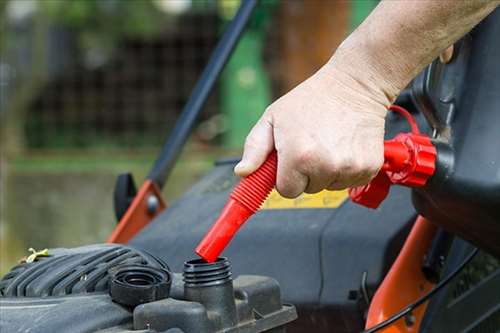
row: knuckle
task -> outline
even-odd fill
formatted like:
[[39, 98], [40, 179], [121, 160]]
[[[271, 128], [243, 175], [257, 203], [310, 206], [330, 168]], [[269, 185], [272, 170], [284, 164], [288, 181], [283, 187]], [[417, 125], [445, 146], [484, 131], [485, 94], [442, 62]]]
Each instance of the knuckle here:
[[343, 156], [338, 159], [337, 164], [337, 170], [343, 174], [348, 173], [357, 173], [360, 169], [361, 166], [360, 161], [351, 156]]
[[328, 189], [331, 190], [337, 191], [338, 190], [342, 190], [348, 187], [349, 186], [346, 186], [344, 181], [341, 179], [340, 179], [329, 185]]
[[305, 146], [298, 149], [294, 157], [295, 161], [298, 165], [307, 166], [309, 166], [313, 164], [317, 160], [316, 155], [316, 151], [310, 146]]
[[280, 195], [286, 198], [292, 199], [298, 197], [303, 190], [294, 185], [289, 183], [287, 183], [278, 185], [277, 186], [276, 188]]
[[330, 178], [326, 178], [325, 175], [321, 175], [317, 174], [318, 175], [309, 175], [309, 181], [305, 190], [303, 191], [306, 193], [311, 193], [309, 194], [317, 193], [326, 188], [329, 184], [331, 180]]
[[382, 164], [382, 162], [380, 162], [376, 159], [371, 158], [367, 158], [356, 156], [352, 156], [343, 159], [339, 164], [339, 169], [349, 174], [359, 175], [363, 175], [365, 174], [370, 175], [374, 174], [378, 171]]
[[320, 166], [323, 171], [330, 176], [336, 175], [339, 164], [339, 163], [336, 159], [332, 157], [327, 157], [329, 158], [324, 159]]
[[309, 194], [313, 194], [321, 192], [324, 188], [327, 188], [325, 187], [322, 188], [318, 187], [309, 187], [303, 192]]
[[295, 198], [299, 196], [305, 189], [307, 185], [307, 177], [300, 174], [296, 174], [292, 172], [285, 172], [284, 174], [278, 175], [276, 186], [277, 191], [285, 198]]

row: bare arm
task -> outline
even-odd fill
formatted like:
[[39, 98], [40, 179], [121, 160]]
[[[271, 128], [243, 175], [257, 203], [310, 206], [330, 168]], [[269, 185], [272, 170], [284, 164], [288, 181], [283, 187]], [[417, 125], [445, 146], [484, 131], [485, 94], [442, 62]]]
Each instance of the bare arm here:
[[[439, 0], [431, 0], [397, 1], [385, 0], [380, 3], [363, 23], [342, 44], [332, 58], [332, 62], [338, 62], [340, 66], [347, 66], [353, 77], [361, 77], [384, 91], [391, 103], [397, 95], [417, 74], [446, 48], [451, 45], [469, 31], [500, 4], [500, 1], [484, 0], [457, 0], [453, 1]], [[372, 72], [373, 76], [367, 77], [363, 72]]]
[[471, 29], [499, 5], [500, 1], [470, 0], [447, 1], [443, 0], [418, 0], [396, 1], [386, 0], [381, 2], [360, 27], [351, 34], [340, 46], [327, 64], [312, 76], [269, 106], [247, 137], [242, 161], [236, 166], [235, 171], [239, 176], [245, 176], [256, 170], [274, 147], [278, 153], [277, 189], [285, 197], [295, 197], [304, 192], [312, 193], [325, 189], [341, 189], [366, 183], [377, 173], [383, 162], [383, 143], [386, 109], [414, 76], [443, 50]]

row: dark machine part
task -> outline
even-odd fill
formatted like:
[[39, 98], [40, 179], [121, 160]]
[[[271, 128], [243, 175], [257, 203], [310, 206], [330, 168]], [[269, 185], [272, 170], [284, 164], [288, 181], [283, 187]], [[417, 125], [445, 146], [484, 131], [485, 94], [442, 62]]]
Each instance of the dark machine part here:
[[[281, 286], [283, 301], [296, 305], [299, 317], [287, 327], [287, 332], [360, 332], [364, 325], [364, 313], [367, 309], [363, 294], [363, 289], [372, 296], [398, 254], [416, 217], [410, 201], [410, 190], [403, 188], [394, 188], [379, 209], [375, 211], [364, 208], [347, 201], [335, 209], [281, 209], [263, 210], [255, 214], [247, 224], [240, 230], [235, 239], [223, 253], [232, 259], [234, 273], [273, 276]], [[177, 272], [185, 265], [181, 258], [192, 255], [194, 246], [198, 243], [224, 204], [231, 188], [237, 181], [232, 171], [233, 165], [228, 164], [218, 166], [187, 193], [147, 226], [129, 243], [133, 246], [158, 254]]]
[[494, 255], [500, 258], [500, 150], [498, 146], [500, 139], [500, 44], [498, 38], [500, 31], [500, 9], [497, 9], [464, 38], [456, 44], [452, 61], [445, 65], [436, 61], [421, 73], [414, 81], [412, 88], [413, 97], [417, 109], [423, 113], [433, 128], [438, 154], [436, 173], [424, 188], [413, 190], [413, 203], [420, 214]]
[[125, 213], [132, 202], [137, 193], [136, 186], [133, 177], [131, 173], [123, 173], [118, 176], [117, 179], [114, 190], [113, 198], [114, 200], [114, 210], [117, 221], [120, 221]]
[[216, 324], [218, 325], [217, 330], [221, 330], [236, 326], [238, 321], [236, 310], [236, 304], [234, 300], [234, 293], [231, 275], [230, 262], [224, 258], [217, 258], [215, 262], [210, 264], [201, 259], [196, 259], [185, 263], [183, 275], [185, 284], [184, 291], [184, 297], [189, 300], [203, 304], [209, 312], [218, 313], [219, 319]]
[[[276, 280], [261, 276], [240, 276], [232, 282], [229, 261], [220, 258], [214, 265], [194, 261], [186, 263], [184, 275], [170, 273], [166, 264], [145, 252], [121, 245], [92, 245], [73, 249], [51, 249], [48, 256], [33, 262], [14, 267], [0, 282], [0, 332], [31, 332], [35, 333], [58, 332], [86, 333], [90, 332], [111, 333], [205, 333], [228, 332], [248, 333], [269, 332], [284, 332], [285, 325], [297, 317], [294, 306], [282, 304], [280, 288]], [[116, 280], [120, 281], [119, 289], [114, 289]]]
[[[432, 298], [427, 308], [426, 313], [421, 325], [421, 332], [429, 333], [452, 332], [475, 333], [496, 333], [500, 331], [500, 260], [483, 251], [478, 253], [471, 263], [453, 280], [447, 288]], [[445, 276], [455, 269], [466, 256], [475, 248], [463, 240], [455, 239], [450, 250], [442, 275]]]
[[439, 228], [436, 233], [430, 247], [425, 256], [424, 261], [422, 264], [422, 270], [426, 278], [433, 283], [437, 283], [440, 279], [441, 275], [451, 244], [453, 240], [453, 235], [443, 229]]
[[[224, 255], [231, 258], [233, 272], [238, 275], [247, 274], [271, 276], [279, 282], [283, 300], [296, 306], [299, 315], [298, 319], [287, 325], [287, 332], [348, 332], [359, 333], [364, 327], [364, 318], [367, 307], [366, 295], [373, 295], [399, 252], [416, 217], [410, 198], [410, 189], [395, 187], [377, 211], [366, 209], [347, 200], [337, 208], [310, 209], [306, 208], [260, 210], [240, 230], [232, 243], [226, 248]], [[157, 254], [170, 265], [175, 272], [184, 268], [183, 258], [192, 256], [194, 248], [218, 215], [229, 193], [238, 180], [233, 173], [234, 161], [219, 164], [196, 185], [147, 226], [129, 244], [133, 246]], [[387, 120], [387, 138], [392, 138], [397, 133], [410, 130], [403, 117], [389, 114]], [[425, 129], [425, 120], [420, 115], [415, 115], [421, 129]]]
[[121, 245], [106, 245], [92, 245], [70, 249], [61, 248], [51, 249], [49, 257], [40, 257], [33, 263], [23, 263], [15, 267], [0, 280], [0, 296], [7, 297], [36, 297], [61, 296], [99, 292], [106, 292], [109, 288], [109, 270], [123, 264], [135, 264], [164, 269], [168, 269], [167, 265], [162, 261], [143, 251], [139, 251], [130, 247]]
[[246, 275], [236, 279], [233, 284], [229, 261], [223, 257], [212, 263], [206, 263], [199, 259], [187, 262], [184, 266], [183, 281], [174, 282], [173, 298], [141, 305], [134, 310], [134, 328], [139, 330], [148, 328], [159, 332], [168, 331], [173, 328], [177, 328], [186, 333], [236, 332], [240, 333], [265, 332], [285, 332], [285, 325], [298, 317], [294, 306], [282, 304], [279, 285], [275, 280], [267, 277]]
[[170, 292], [171, 280], [171, 275], [167, 270], [145, 265], [122, 265], [110, 270], [110, 293], [112, 300], [125, 306], [134, 307], [138, 305], [163, 299], [168, 298]]

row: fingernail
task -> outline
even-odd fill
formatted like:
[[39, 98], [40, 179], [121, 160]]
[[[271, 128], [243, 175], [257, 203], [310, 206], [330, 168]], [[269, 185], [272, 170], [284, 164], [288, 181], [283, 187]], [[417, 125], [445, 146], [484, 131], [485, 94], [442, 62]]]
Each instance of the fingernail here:
[[246, 162], [242, 161], [244, 160], [240, 161], [234, 168], [234, 171], [238, 173], [238, 172], [245, 171], [243, 170], [247, 168]]
[[234, 168], [235, 171], [241, 170], [244, 166], [244, 164], [242, 161], [238, 163]]

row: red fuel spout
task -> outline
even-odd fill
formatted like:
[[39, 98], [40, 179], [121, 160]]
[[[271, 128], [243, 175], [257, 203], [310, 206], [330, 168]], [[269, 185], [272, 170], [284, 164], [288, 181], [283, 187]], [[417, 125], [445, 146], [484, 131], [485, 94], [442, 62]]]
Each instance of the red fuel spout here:
[[[349, 193], [353, 201], [368, 207], [377, 208], [387, 195], [392, 184], [398, 184], [415, 187], [424, 185], [435, 170], [436, 150], [428, 136], [419, 133], [416, 123], [410, 113], [401, 107], [394, 105], [389, 108], [403, 115], [408, 121], [412, 129], [412, 133], [401, 133], [393, 139], [384, 142], [384, 164], [380, 172], [369, 184], [350, 189]], [[277, 154], [274, 150], [259, 169], [241, 181], [232, 192], [229, 199], [218, 218], [196, 249], [198, 255], [208, 262], [214, 262], [231, 240], [238, 230], [260, 207], [275, 185], [277, 168]]]
[[277, 152], [273, 151], [259, 169], [244, 179], [235, 187], [217, 220], [196, 248], [196, 253], [201, 257], [208, 262], [214, 262], [230, 241], [239, 229], [260, 207], [271, 191], [274, 187], [276, 182], [277, 162]]

